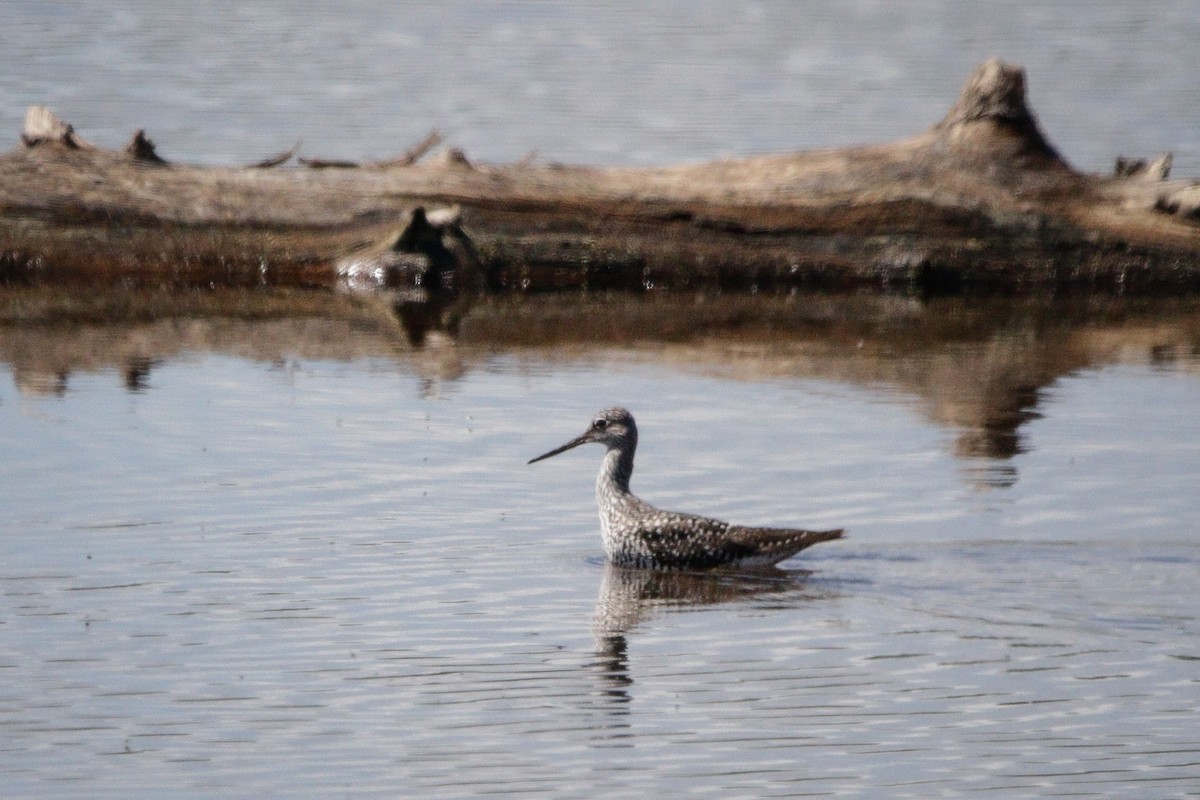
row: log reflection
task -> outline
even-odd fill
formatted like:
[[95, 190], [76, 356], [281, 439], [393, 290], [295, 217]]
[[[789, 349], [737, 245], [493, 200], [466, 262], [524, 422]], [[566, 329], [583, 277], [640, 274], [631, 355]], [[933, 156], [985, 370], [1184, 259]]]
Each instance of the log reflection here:
[[57, 396], [69, 391], [72, 374], [113, 371], [130, 391], [151, 391], [154, 366], [191, 353], [219, 353], [272, 363], [290, 359], [349, 360], [384, 357], [420, 376], [424, 392], [434, 393], [503, 352], [543, 362], [604, 364], [613, 361], [661, 364], [683, 373], [700, 373], [728, 380], [821, 379], [909, 396], [928, 418], [953, 432], [955, 455], [1003, 462], [1024, 450], [1023, 427], [1037, 416], [1046, 391], [1055, 381], [1078, 370], [1120, 363], [1200, 365], [1200, 301], [1088, 299], [1061, 301], [919, 300], [907, 297], [800, 295], [780, 297], [669, 294], [483, 298], [451, 296], [448, 305], [399, 303], [385, 296], [350, 296], [325, 291], [217, 290], [79, 292], [79, 288], [9, 287], [0, 291], [0, 361], [7, 364], [23, 394]]

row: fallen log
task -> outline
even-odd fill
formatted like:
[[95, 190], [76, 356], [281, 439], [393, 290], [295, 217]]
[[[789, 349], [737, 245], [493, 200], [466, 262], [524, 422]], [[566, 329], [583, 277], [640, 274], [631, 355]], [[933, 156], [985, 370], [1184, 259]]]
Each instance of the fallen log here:
[[43, 110], [30, 110], [37, 124], [17, 149], [0, 156], [0, 273], [13, 279], [118, 276], [121, 280], [328, 285], [345, 254], [388, 239], [417, 206], [457, 205], [495, 289], [708, 287], [759, 289], [806, 287], [1025, 292], [1065, 289], [1141, 291], [1200, 289], [1200, 182], [1165, 180], [1170, 161], [1108, 177], [1074, 171], [1042, 133], [1026, 103], [1024, 71], [992, 59], [975, 70], [946, 118], [921, 134], [892, 144], [752, 157], [673, 167], [607, 169], [549, 164], [479, 165], [455, 150], [419, 163], [413, 158], [340, 169], [201, 167], [153, 162], [132, 152], [96, 148]]

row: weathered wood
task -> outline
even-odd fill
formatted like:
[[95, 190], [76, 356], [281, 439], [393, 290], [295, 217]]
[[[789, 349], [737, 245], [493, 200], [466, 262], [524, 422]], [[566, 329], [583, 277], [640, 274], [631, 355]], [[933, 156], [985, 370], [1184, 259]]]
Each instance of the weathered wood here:
[[304, 166], [315, 169], [343, 169], [365, 167], [383, 168], [388, 167], [411, 166], [419, 160], [442, 141], [442, 135], [434, 129], [426, 137], [398, 157], [364, 164], [355, 161], [317, 158], [298, 158], [299, 163]]
[[1127, 291], [1200, 287], [1200, 183], [1084, 174], [1072, 169], [1043, 135], [1026, 103], [1022, 70], [992, 60], [978, 68], [945, 118], [924, 133], [892, 144], [745, 158], [674, 167], [609, 169], [526, 163], [505, 166], [473, 163], [457, 150], [418, 164], [369, 165], [335, 170], [222, 168], [146, 164], [125, 153], [90, 147], [67, 126], [42, 121], [45, 132], [25, 137], [26, 145], [0, 157], [0, 267], [10, 274], [117, 275], [129, 279], [328, 284], [337, 260], [355, 247], [386, 238], [416, 206], [458, 205], [495, 286], [515, 288], [713, 286], [767, 289], [786, 286], [883, 287], [948, 291], [974, 289], [1020, 292], [1062, 288], [1098, 288]]
[[76, 135], [72, 126], [60, 120], [47, 108], [40, 106], [32, 106], [27, 110], [21, 137], [23, 144], [27, 147], [34, 147], [41, 144], [55, 144], [71, 149], [92, 149], [92, 145]]
[[426, 137], [397, 158], [376, 162], [372, 166], [382, 167], [401, 166], [410, 166], [416, 163], [432, 149], [442, 142], [442, 134], [436, 130], [432, 130]]
[[272, 156], [249, 165], [253, 168], [258, 168], [263, 169], [276, 167], [285, 163], [293, 157], [299, 149], [302, 142], [299, 141], [289, 149], [280, 152]]
[[154, 143], [146, 137], [144, 130], [138, 129], [124, 150], [133, 160], [150, 164], [163, 165], [169, 163], [158, 155]]

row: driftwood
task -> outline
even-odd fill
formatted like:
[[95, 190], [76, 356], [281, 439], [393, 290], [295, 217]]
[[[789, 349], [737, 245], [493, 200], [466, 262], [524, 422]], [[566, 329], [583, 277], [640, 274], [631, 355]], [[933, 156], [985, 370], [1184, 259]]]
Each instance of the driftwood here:
[[253, 168], [258, 168], [263, 169], [276, 167], [285, 163], [293, 157], [299, 150], [301, 142], [299, 141], [289, 149], [278, 153], [274, 155], [250, 165]]
[[1164, 180], [1170, 161], [1110, 178], [1073, 170], [1043, 135], [1026, 104], [1023, 71], [993, 60], [979, 66], [944, 119], [922, 134], [893, 144], [745, 158], [676, 167], [605, 169], [524, 162], [505, 166], [473, 163], [457, 150], [417, 164], [415, 158], [340, 169], [214, 168], [152, 163], [133, 152], [98, 149], [45, 111], [31, 110], [22, 146], [0, 157], [0, 271], [16, 279], [29, 274], [234, 283], [327, 284], [335, 281], [335, 263], [354, 249], [387, 239], [416, 206], [458, 205], [494, 287], [537, 289], [569, 287], [875, 287], [948, 291], [979, 289], [1015, 292], [1067, 288], [1143, 291], [1200, 287], [1200, 183]]

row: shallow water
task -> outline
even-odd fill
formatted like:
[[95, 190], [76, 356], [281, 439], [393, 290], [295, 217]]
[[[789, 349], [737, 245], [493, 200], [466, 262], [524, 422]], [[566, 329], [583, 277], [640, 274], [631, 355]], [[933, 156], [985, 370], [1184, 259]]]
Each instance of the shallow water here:
[[[743, 320], [738, 299], [497, 301], [471, 312], [459, 343], [436, 338], [419, 351], [386, 325], [344, 311], [267, 319], [165, 318], [117, 323], [37, 323], [0, 327], [0, 766], [6, 797], [397, 796], [711, 796], [1182, 796], [1200, 787], [1200, 588], [1200, 313], [1180, 307], [977, 311], [959, 303], [813, 298], [757, 302], [765, 329]], [[590, 487], [600, 453], [587, 447], [529, 467], [523, 462], [581, 431], [593, 410], [619, 401], [635, 410], [643, 433], [633, 488], [658, 504], [753, 523], [847, 526], [849, 539], [817, 546], [768, 575], [667, 575], [605, 568]]]

